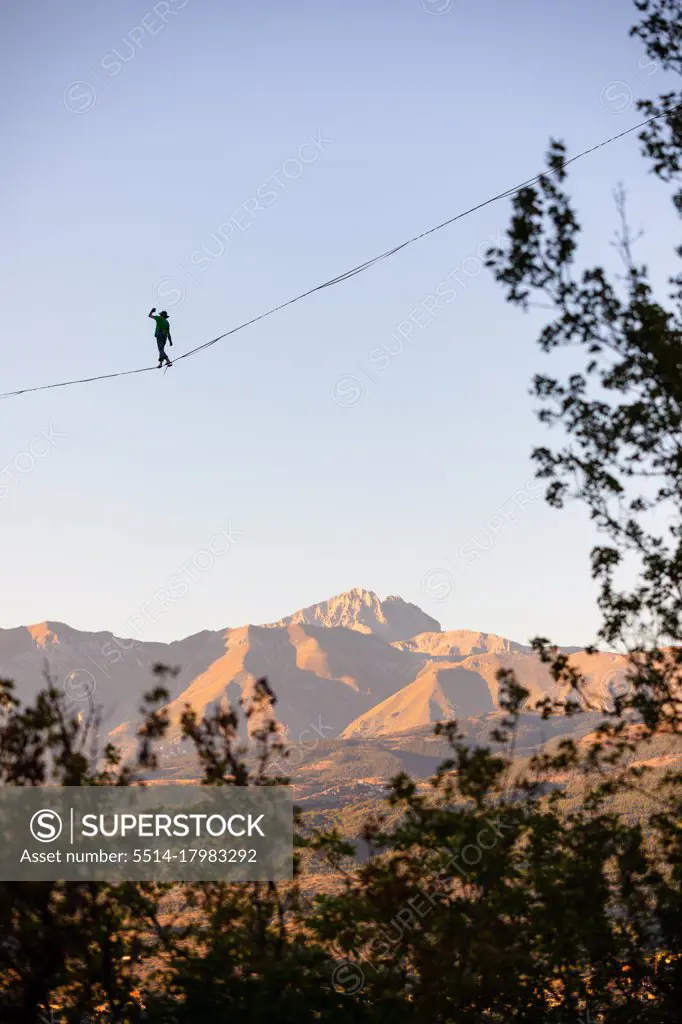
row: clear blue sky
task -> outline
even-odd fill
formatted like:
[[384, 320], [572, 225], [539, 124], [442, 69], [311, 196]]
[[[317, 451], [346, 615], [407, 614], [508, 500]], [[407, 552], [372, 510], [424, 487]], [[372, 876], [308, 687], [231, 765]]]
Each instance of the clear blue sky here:
[[[4, 7], [2, 220], [1, 391], [152, 364], [157, 357], [148, 307], [168, 305], [177, 352], [188, 349], [540, 170], [549, 136], [563, 136], [574, 153], [640, 120], [627, 94], [652, 95], [664, 86], [627, 32], [635, 13], [629, 0], [598, 4], [584, 0], [349, 0], [343, 3], [261, 0], [120, 0], [115, 4], [36, 1]], [[522, 641], [540, 632], [566, 644], [591, 641], [597, 622], [587, 561], [592, 536], [582, 513], [526, 505], [490, 547], [484, 525], [531, 476], [530, 449], [547, 438], [534, 416], [528, 381], [544, 362], [534, 343], [543, 313], [525, 317], [509, 306], [486, 271], [468, 278], [457, 268], [508, 221], [508, 203], [489, 207], [355, 278], [249, 328], [172, 370], [28, 395], [0, 403], [0, 455], [15, 479], [0, 476], [1, 626], [60, 619], [78, 628], [118, 631], [146, 605], [137, 633], [147, 639], [174, 639], [198, 630], [269, 620], [356, 585], [415, 601], [449, 627], [494, 631]], [[632, 220], [648, 232], [637, 251], [661, 282], [673, 263], [674, 226], [665, 189], [649, 175], [634, 135], [576, 164], [569, 182], [585, 225], [585, 257], [618, 266], [608, 242], [617, 223], [610, 192], [620, 180], [629, 188]], [[370, 356], [410, 314], [454, 270], [456, 296], [381, 369]], [[190, 559], [230, 523], [235, 536], [227, 554]], [[186, 588], [147, 604], [187, 562]], [[458, 553], [473, 535], [487, 548], [472, 566]]]

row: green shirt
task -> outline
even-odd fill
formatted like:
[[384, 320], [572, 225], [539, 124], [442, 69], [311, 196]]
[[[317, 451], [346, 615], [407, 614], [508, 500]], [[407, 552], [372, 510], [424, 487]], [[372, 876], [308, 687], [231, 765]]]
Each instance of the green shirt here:
[[161, 334], [165, 335], [169, 334], [170, 328], [169, 322], [166, 318], [156, 315], [152, 317], [156, 323], [156, 335]]

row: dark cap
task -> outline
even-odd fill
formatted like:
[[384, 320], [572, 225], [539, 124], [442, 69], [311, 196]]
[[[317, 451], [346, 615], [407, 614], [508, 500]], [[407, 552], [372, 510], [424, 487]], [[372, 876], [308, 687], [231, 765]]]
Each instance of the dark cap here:
[[161, 311], [160, 316], [161, 316], [167, 319], [168, 315], [167, 311], [163, 310], [165, 311]]

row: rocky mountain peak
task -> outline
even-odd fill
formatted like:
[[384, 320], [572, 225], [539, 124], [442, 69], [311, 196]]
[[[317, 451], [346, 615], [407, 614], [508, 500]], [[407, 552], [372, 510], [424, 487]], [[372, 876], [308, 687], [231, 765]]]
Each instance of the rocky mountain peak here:
[[300, 610], [267, 626], [274, 627], [284, 627], [294, 624], [306, 624], [329, 628], [342, 627], [378, 636], [388, 642], [406, 640], [422, 632], [441, 632], [440, 624], [416, 605], [405, 601], [394, 594], [382, 601], [375, 592], [359, 588], [354, 588], [346, 592]]

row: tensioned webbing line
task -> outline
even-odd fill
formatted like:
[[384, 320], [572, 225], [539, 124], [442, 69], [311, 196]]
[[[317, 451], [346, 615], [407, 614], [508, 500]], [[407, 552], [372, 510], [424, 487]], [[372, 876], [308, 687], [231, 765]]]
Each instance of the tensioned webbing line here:
[[[644, 127], [662, 117], [667, 116], [677, 108], [666, 111], [637, 124], [581, 152], [561, 163], [557, 169], [542, 172], [522, 183], [504, 191], [456, 215], [349, 270], [273, 307], [253, 318], [242, 323], [211, 340], [175, 357], [174, 363], [192, 356], [214, 345], [218, 342], [318, 292], [347, 280], [365, 271], [381, 261], [389, 258], [408, 246], [496, 202], [514, 195], [576, 161]], [[154, 370], [158, 372], [158, 366], [149, 366], [140, 368], [21, 389], [0, 394], [0, 400], [29, 393], [137, 374]]]

